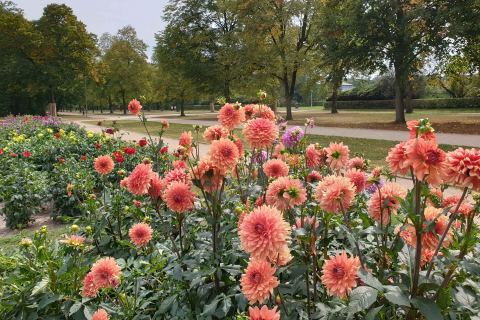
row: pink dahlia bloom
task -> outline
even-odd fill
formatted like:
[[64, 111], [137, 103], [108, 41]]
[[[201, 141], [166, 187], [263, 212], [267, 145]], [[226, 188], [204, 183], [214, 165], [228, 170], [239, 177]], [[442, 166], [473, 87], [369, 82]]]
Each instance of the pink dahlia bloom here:
[[349, 209], [355, 196], [355, 187], [348, 177], [336, 176], [331, 175], [324, 178], [318, 185], [316, 189], [316, 195], [321, 208], [325, 211], [333, 213], [342, 213], [342, 209], [346, 211]]
[[429, 140], [435, 142], [436, 140], [434, 129], [430, 126], [429, 122], [425, 127], [423, 132], [420, 132], [420, 121], [418, 120], [412, 120], [407, 122], [406, 124], [410, 134], [410, 139], [414, 139], [418, 137], [423, 139], [425, 140]]
[[333, 170], [338, 170], [346, 166], [349, 158], [349, 148], [341, 142], [342, 143], [330, 143], [329, 147], [325, 148], [327, 160], [326, 161]]
[[317, 143], [315, 144], [310, 144], [305, 150], [305, 156], [306, 164], [308, 168], [317, 168], [321, 166], [324, 162], [325, 160], [325, 156], [326, 156], [323, 148]]
[[135, 195], [142, 195], [148, 193], [151, 183], [152, 177], [153, 179], [155, 175], [151, 168], [150, 164], [142, 164], [137, 165], [128, 178], [127, 183], [127, 187], [130, 192]]
[[288, 177], [281, 177], [270, 183], [266, 192], [266, 203], [274, 206], [280, 210], [285, 210], [304, 203], [306, 199], [306, 191], [302, 183], [299, 179], [292, 179]]
[[210, 147], [209, 152], [210, 159], [216, 167], [220, 169], [221, 172], [228, 172], [232, 170], [235, 166], [239, 158], [239, 152], [238, 148], [235, 143], [228, 139], [221, 139], [213, 141]]
[[206, 156], [194, 167], [191, 173], [193, 179], [199, 182], [206, 192], [212, 193], [217, 190], [221, 186], [224, 176], [224, 172], [219, 168], [211, 161], [210, 157]]
[[83, 281], [82, 297], [88, 297], [93, 298], [97, 296], [99, 289], [94, 279], [94, 275], [92, 272], [88, 272]]
[[347, 166], [348, 169], [355, 169], [363, 171], [367, 170], [367, 163], [363, 157], [356, 157], [352, 158], [348, 161]]
[[129, 236], [131, 240], [131, 241], [135, 246], [140, 247], [145, 246], [152, 238], [153, 229], [147, 224], [145, 223], [137, 223], [132, 226], [129, 231]]
[[392, 148], [391, 149], [386, 159], [390, 170], [394, 173], [398, 174], [405, 175], [409, 173], [409, 165], [407, 161], [406, 146], [407, 142], [403, 141]]
[[323, 176], [317, 171], [313, 170], [307, 176], [306, 181], [309, 183], [314, 183], [322, 180]]
[[206, 129], [203, 135], [204, 139], [208, 142], [210, 142], [224, 138], [227, 138], [229, 134], [229, 130], [226, 128], [220, 125], [213, 125], [215, 126], [211, 126]]
[[256, 118], [248, 121], [245, 125], [243, 129], [243, 134], [252, 148], [262, 149], [263, 148], [269, 148], [278, 137], [278, 129], [274, 121], [262, 118]]
[[445, 172], [446, 180], [449, 182], [462, 187], [469, 187], [476, 191], [480, 191], [480, 149], [467, 149], [459, 148], [446, 154], [446, 168]]
[[181, 133], [179, 140], [179, 145], [186, 148], [186, 149], [190, 149], [191, 145], [192, 145], [193, 139], [191, 131], [185, 132], [187, 131]]
[[269, 160], [263, 164], [263, 170], [266, 176], [270, 178], [276, 178], [286, 176], [288, 176], [289, 171], [289, 167], [288, 166], [284, 161], [277, 159], [273, 159]]
[[444, 151], [439, 148], [435, 141], [431, 140], [426, 140], [419, 138], [414, 140], [410, 140], [405, 147], [405, 151], [407, 156], [406, 165], [411, 166], [416, 177], [420, 180], [424, 180], [433, 185], [438, 185], [442, 183], [445, 175], [446, 167], [446, 155]]
[[154, 200], [157, 200], [161, 198], [162, 193], [166, 186], [166, 183], [155, 173], [152, 177], [152, 178], [150, 182], [150, 186], [148, 189], [148, 193], [150, 197]]
[[142, 106], [138, 100], [134, 99], [133, 100], [132, 99], [128, 105], [128, 109], [130, 113], [137, 116], [140, 115], [142, 107]]
[[260, 259], [264, 259], [278, 255], [287, 244], [290, 238], [290, 234], [291, 230], [289, 224], [284, 220], [280, 211], [272, 207], [264, 205], [256, 208], [250, 213], [245, 216], [239, 228], [239, 233], [242, 249], [256, 258]]
[[181, 160], [176, 160], [172, 162], [172, 165], [174, 169], [187, 169], [187, 165], [185, 161]]
[[164, 179], [163, 180], [165, 185], [169, 185], [170, 183], [175, 181], [182, 182], [188, 185], [191, 185], [191, 178], [189, 174], [186, 171], [182, 169], [174, 169], [165, 173]]
[[332, 257], [325, 261], [322, 269], [323, 273], [321, 279], [323, 284], [327, 289], [328, 294], [344, 298], [357, 286], [358, 274], [360, 267], [360, 262], [358, 257], [348, 257], [345, 251], [342, 251], [339, 255]]
[[365, 172], [357, 169], [348, 169], [345, 174], [346, 177], [350, 179], [350, 181], [354, 184], [356, 188], [356, 192], [359, 193], [363, 191], [365, 189], [367, 180], [367, 176]]
[[121, 270], [114, 258], [110, 257], [106, 257], [100, 259], [94, 263], [91, 269], [91, 273], [93, 274], [93, 280], [98, 288], [116, 287], [120, 282]]
[[280, 314], [277, 310], [276, 306], [272, 308], [274, 309], [267, 309], [269, 308], [265, 305], [260, 308], [258, 307], [249, 307], [249, 320], [280, 320]]
[[109, 316], [107, 312], [104, 309], [100, 308], [93, 314], [91, 319], [94, 320], [109, 320]]
[[398, 209], [400, 208], [401, 203], [400, 201], [406, 197], [407, 193], [406, 189], [400, 185], [396, 183], [386, 183], [373, 194], [369, 202], [368, 207], [369, 215], [376, 221], [380, 223], [383, 222], [383, 225], [388, 225], [390, 222], [390, 218], [392, 214], [396, 214]]
[[98, 173], [102, 175], [106, 175], [113, 171], [114, 166], [114, 162], [112, 158], [107, 155], [103, 155], [105, 156], [100, 156], [95, 159], [94, 164], [95, 169]]
[[194, 206], [194, 200], [195, 194], [191, 190], [190, 186], [182, 182], [173, 182], [169, 185], [168, 185], [163, 195], [163, 199], [166, 203], [167, 207], [171, 210], [175, 212], [182, 213], [191, 210]]
[[245, 114], [243, 108], [236, 104], [231, 104], [227, 103], [220, 109], [219, 113], [218, 118], [222, 126], [223, 126], [229, 130], [232, 130], [239, 125], [245, 120]]
[[274, 275], [276, 271], [271, 265], [270, 263], [264, 260], [259, 260], [251, 259], [244, 273], [241, 278], [241, 290], [251, 305], [257, 302], [262, 303], [269, 298], [272, 293], [273, 295], [273, 289], [279, 285], [279, 282]]

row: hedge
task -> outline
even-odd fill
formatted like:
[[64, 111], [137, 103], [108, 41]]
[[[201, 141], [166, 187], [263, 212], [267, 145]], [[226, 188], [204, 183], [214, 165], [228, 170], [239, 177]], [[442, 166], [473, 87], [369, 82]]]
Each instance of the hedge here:
[[[432, 108], [446, 109], [463, 108], [480, 108], [480, 98], [447, 98], [443, 99], [413, 99], [412, 102], [413, 108], [421, 109]], [[365, 100], [358, 100], [354, 101], [337, 101], [337, 109], [394, 109], [394, 100], [373, 100], [369, 101]], [[325, 104], [325, 109], [330, 109], [332, 102], [328, 100]]]

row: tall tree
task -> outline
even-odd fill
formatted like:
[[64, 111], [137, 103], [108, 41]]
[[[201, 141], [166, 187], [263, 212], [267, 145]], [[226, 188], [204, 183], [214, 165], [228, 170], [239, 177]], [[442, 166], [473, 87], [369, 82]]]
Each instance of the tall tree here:
[[292, 105], [298, 76], [308, 61], [309, 54], [315, 43], [312, 39], [311, 27], [314, 17], [317, 12], [316, 7], [317, 1], [309, 0], [250, 0], [241, 2], [241, 20], [244, 26], [243, 37], [247, 51], [254, 53], [249, 58], [259, 71], [262, 71], [278, 80], [283, 89], [284, 100], [287, 111], [286, 116], [287, 121], [293, 119], [292, 112]]
[[55, 104], [55, 93], [70, 86], [80, 76], [87, 77], [91, 71], [95, 56], [97, 55], [96, 42], [95, 36], [87, 31], [85, 26], [73, 13], [72, 9], [63, 4], [51, 4], [45, 7], [42, 17], [36, 23], [36, 27], [42, 37], [41, 46], [42, 58], [41, 68], [44, 82], [48, 88], [50, 95], [50, 102]]
[[[119, 95], [124, 114], [127, 114], [127, 106], [128, 102], [131, 98], [138, 97], [145, 94], [146, 84], [148, 81], [148, 65], [146, 52], [147, 46], [143, 41], [138, 38], [135, 29], [130, 26], [126, 26], [118, 31], [116, 35], [112, 36], [105, 35], [101, 37], [103, 46], [101, 50], [104, 52], [102, 59], [106, 69], [105, 76], [105, 89], [108, 94], [111, 94], [110, 89]], [[111, 106], [111, 97], [109, 97], [109, 103]]]
[[375, 54], [377, 63], [382, 65], [386, 60], [389, 66], [395, 71], [395, 122], [400, 123], [405, 122], [406, 98], [409, 94], [409, 77], [420, 69], [425, 58], [436, 51], [445, 48], [447, 31], [446, 16], [449, 8], [443, 1], [435, 0], [363, 0], [363, 23], [359, 24], [357, 30], [351, 30], [359, 33], [362, 37], [363, 41], [367, 42], [371, 52]]

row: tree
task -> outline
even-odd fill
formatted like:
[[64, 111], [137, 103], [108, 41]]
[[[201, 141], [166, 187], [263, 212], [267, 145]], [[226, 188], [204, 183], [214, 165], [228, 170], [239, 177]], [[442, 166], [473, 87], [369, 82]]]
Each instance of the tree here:
[[100, 51], [104, 52], [102, 59], [105, 70], [104, 90], [108, 96], [108, 101], [111, 110], [112, 100], [112, 94], [119, 94], [124, 115], [127, 113], [127, 100], [135, 97], [139, 97], [144, 94], [147, 87], [148, 77], [148, 65], [146, 53], [147, 46], [142, 40], [138, 39], [135, 29], [130, 26], [126, 26], [118, 31], [115, 36], [103, 35], [101, 42], [103, 46]]
[[42, 17], [35, 24], [42, 38], [41, 45], [41, 62], [40, 67], [43, 78], [43, 82], [48, 88], [50, 95], [50, 102], [55, 104], [55, 93], [70, 86], [73, 82], [81, 76], [85, 77], [89, 75], [97, 52], [95, 36], [87, 32], [85, 26], [73, 13], [72, 9], [63, 4], [50, 4], [45, 7]]
[[286, 117], [287, 121], [293, 119], [292, 112], [292, 105], [297, 78], [307, 62], [311, 50], [315, 44], [312, 40], [311, 28], [313, 19], [317, 11], [315, 7], [317, 1], [307, 0], [278, 1], [274, 0], [250, 0], [241, 2], [241, 21], [245, 28], [242, 32], [244, 45], [247, 47], [246, 51], [252, 53], [248, 58], [259, 72], [263, 72], [276, 79], [282, 85], [287, 112]]
[[446, 47], [446, 32], [447, 28], [446, 19], [448, 12], [448, 6], [444, 1], [434, 0], [363, 0], [362, 23], [358, 24], [358, 28], [354, 30], [365, 43], [372, 54], [376, 57], [376, 62], [380, 67], [386, 60], [395, 72], [395, 108], [396, 112], [395, 123], [405, 123], [405, 99], [408, 95], [409, 77], [421, 68], [424, 59], [435, 52], [439, 52]]

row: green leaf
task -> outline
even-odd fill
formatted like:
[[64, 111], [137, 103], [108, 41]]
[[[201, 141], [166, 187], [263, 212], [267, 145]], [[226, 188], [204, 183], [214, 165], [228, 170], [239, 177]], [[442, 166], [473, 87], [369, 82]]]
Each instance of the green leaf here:
[[458, 303], [462, 306], [468, 307], [472, 307], [475, 302], [475, 296], [473, 295], [462, 287], [459, 287], [455, 293], [454, 296]]
[[37, 308], [37, 310], [40, 310], [44, 308], [50, 304], [60, 299], [62, 297], [58, 295], [47, 294], [42, 297], [42, 298], [39, 302]]
[[359, 273], [359, 276], [362, 281], [369, 286], [374, 288], [381, 292], [385, 291], [384, 290], [383, 284], [370, 273], [363, 269], [361, 269]]
[[205, 306], [203, 311], [201, 315], [204, 316], [210, 316], [215, 313], [219, 301], [219, 297], [217, 296], [212, 302], [206, 305]]
[[384, 286], [387, 291], [384, 295], [387, 300], [392, 303], [396, 305], [398, 305], [410, 307], [410, 302], [408, 296], [404, 293], [402, 291], [400, 287], [396, 286]]
[[69, 315], [71, 316], [77, 312], [78, 312], [81, 307], [82, 307], [82, 303], [81, 302], [77, 302], [71, 306], [69, 311]]
[[423, 298], [418, 297], [416, 298], [411, 299], [412, 304], [418, 309], [427, 320], [442, 320], [444, 319], [441, 313], [441, 311], [437, 304], [434, 301]]
[[365, 317], [365, 320], [375, 320], [376, 317], [380, 311], [383, 307], [384, 306], [381, 306], [374, 308], [369, 311]]
[[160, 313], [164, 313], [169, 310], [170, 307], [173, 302], [177, 297], [177, 295], [173, 295], [161, 302], [163, 303], [160, 304], [159, 311]]
[[36, 284], [32, 291], [32, 295], [36, 295], [39, 293], [44, 292], [49, 282], [49, 279], [47, 278], [43, 278], [41, 281]]
[[369, 287], [365, 286], [361, 286], [354, 289], [350, 294], [349, 298], [350, 302], [348, 306], [349, 312], [354, 313], [367, 309], [375, 302], [377, 298], [378, 292], [376, 289]]

